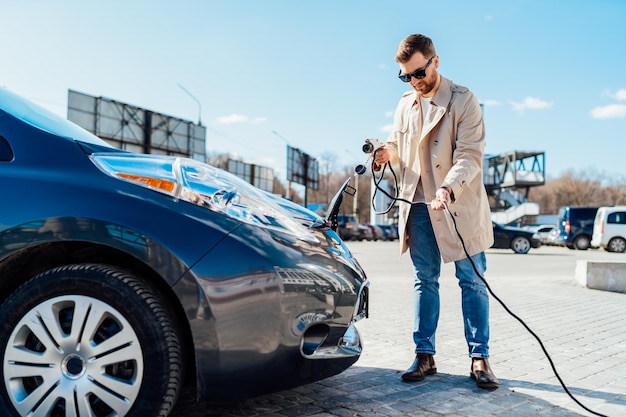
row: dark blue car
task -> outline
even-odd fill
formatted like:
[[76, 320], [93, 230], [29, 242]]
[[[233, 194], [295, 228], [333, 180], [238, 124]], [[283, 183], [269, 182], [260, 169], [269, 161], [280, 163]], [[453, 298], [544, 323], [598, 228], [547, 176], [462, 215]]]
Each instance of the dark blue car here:
[[541, 244], [538, 233], [520, 228], [502, 225], [496, 222], [492, 222], [494, 238], [494, 243], [491, 248], [502, 249], [512, 249], [515, 253], [522, 254], [528, 253], [531, 248], [539, 248]]
[[272, 196], [221, 170], [193, 160], [177, 157], [136, 154], [120, 150], [67, 121], [0, 87], [0, 318], [0, 352], [1, 356], [0, 415], [5, 416], [168, 416], [183, 388], [195, 390], [199, 400], [235, 400], [301, 385], [342, 372], [359, 358], [362, 344], [354, 323], [367, 315], [367, 276], [327, 220], [288, 201]]

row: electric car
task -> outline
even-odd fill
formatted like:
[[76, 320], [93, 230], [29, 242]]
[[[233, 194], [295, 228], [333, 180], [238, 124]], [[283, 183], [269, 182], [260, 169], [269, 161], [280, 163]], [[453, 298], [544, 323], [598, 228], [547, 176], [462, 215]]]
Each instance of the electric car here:
[[363, 346], [355, 324], [367, 315], [368, 282], [366, 275], [327, 219], [281, 198], [269, 194], [224, 171], [194, 160], [170, 156], [137, 154], [116, 149], [76, 125], [0, 87], [0, 182], [3, 194], [0, 205], [0, 371], [0, 408], [2, 417], [47, 416], [103, 417], [118, 416], [168, 416], [182, 389], [192, 389], [203, 402], [236, 400], [306, 384], [341, 373], [358, 360]]

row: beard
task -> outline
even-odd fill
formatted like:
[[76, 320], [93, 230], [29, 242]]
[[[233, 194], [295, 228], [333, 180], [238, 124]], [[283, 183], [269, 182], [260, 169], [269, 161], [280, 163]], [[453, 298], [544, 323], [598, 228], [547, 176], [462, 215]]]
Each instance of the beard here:
[[418, 83], [412, 87], [419, 93], [423, 95], [428, 95], [435, 87], [437, 82], [438, 74], [431, 74], [431, 77], [426, 77], [418, 82]]

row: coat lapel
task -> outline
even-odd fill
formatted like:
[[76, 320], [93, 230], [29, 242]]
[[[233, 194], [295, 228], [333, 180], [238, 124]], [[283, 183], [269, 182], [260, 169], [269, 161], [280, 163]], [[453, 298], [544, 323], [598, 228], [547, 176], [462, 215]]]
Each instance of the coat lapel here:
[[438, 90], [431, 100], [431, 104], [429, 112], [426, 115], [422, 129], [420, 138], [420, 142], [429, 134], [444, 116], [451, 100], [452, 94], [450, 86], [451, 82], [443, 76], [442, 78]]

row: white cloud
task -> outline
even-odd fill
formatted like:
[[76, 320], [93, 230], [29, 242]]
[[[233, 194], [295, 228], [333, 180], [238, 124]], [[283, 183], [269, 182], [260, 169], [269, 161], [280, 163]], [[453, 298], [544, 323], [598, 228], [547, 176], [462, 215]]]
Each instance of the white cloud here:
[[226, 124], [243, 123], [247, 121], [248, 119], [246, 116], [234, 113], [228, 116], [223, 116], [219, 117], [216, 119], [217, 123], [222, 124]]
[[485, 17], [484, 15], [484, 20], [490, 22], [488, 21], [493, 21], [493, 16], [491, 15], [486, 15]]
[[239, 114], [234, 113], [230, 115], [218, 117], [216, 120], [217, 123], [222, 124], [232, 124], [243, 123], [258, 124], [266, 122], [268, 118], [262, 117], [256, 117], [251, 119], [247, 116]]
[[[594, 108], [591, 112], [591, 117], [595, 119], [603, 119], [626, 118], [626, 105], [622, 104], [613, 104], [611, 105], [603, 106]], [[619, 90], [625, 93], [626, 95], [626, 90]]]
[[626, 89], [623, 89], [623, 88], [618, 90], [614, 93], [607, 89], [602, 91], [601, 95], [607, 97], [618, 100], [619, 101], [625, 101], [626, 99]]
[[515, 102], [510, 102], [514, 110], [521, 111], [528, 109], [530, 110], [543, 109], [551, 108], [553, 104], [552, 102], [548, 102], [543, 100], [539, 98], [531, 97], [527, 97], [521, 103]]
[[389, 111], [385, 112], [385, 118], [390, 118], [394, 116], [394, 111]]

